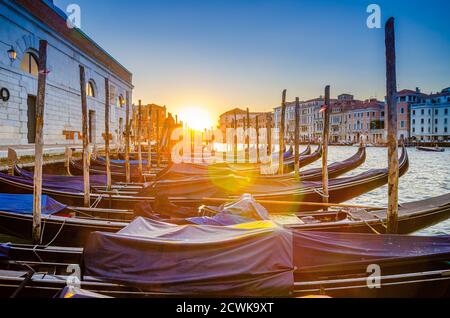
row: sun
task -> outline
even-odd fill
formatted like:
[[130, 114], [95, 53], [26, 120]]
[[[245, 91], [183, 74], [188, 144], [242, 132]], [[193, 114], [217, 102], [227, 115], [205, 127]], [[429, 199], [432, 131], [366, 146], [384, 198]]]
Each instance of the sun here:
[[213, 121], [206, 107], [192, 106], [187, 106], [180, 109], [179, 116], [182, 121], [191, 128], [199, 131], [203, 131], [205, 129], [210, 129], [213, 125]]

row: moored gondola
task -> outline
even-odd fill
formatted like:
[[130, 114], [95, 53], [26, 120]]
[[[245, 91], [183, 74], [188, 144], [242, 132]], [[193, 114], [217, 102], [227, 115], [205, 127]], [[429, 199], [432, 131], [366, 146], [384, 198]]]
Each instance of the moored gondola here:
[[[235, 193], [224, 193], [222, 188], [217, 188], [217, 182], [227, 185], [222, 181], [232, 182], [232, 192], [240, 191], [242, 193], [242, 188], [237, 187], [241, 181], [246, 186], [245, 193], [252, 193], [256, 199], [261, 200], [308, 202], [323, 202], [321, 191], [322, 187], [321, 182], [302, 181], [298, 182], [275, 182], [255, 184], [250, 187], [247, 179], [236, 177], [226, 177], [226, 180], [215, 179], [215, 183], [202, 181], [192, 187], [187, 196], [185, 189], [177, 188], [174, 184], [161, 191], [160, 195], [168, 194], [169, 199], [176, 204], [195, 207], [203, 203], [208, 203], [207, 199], [215, 196], [227, 199], [235, 199], [240, 196]], [[387, 183], [388, 169], [375, 169], [351, 177], [331, 179], [329, 183], [330, 194], [329, 202], [338, 203], [344, 202], [384, 185]], [[137, 195], [132, 193], [116, 194], [111, 192], [107, 193], [95, 193], [91, 195], [92, 206], [104, 208], [129, 209], [135, 205], [146, 201], [152, 203], [156, 199], [151, 194], [154, 188], [146, 188]], [[42, 192], [52, 197], [58, 201], [71, 206], [84, 206], [84, 193], [69, 188], [62, 190], [58, 187], [52, 187], [44, 183]], [[9, 176], [4, 174], [0, 174], [0, 192], [7, 193], [33, 193], [33, 182], [26, 178]], [[404, 175], [409, 167], [409, 160], [407, 152], [404, 147], [400, 161], [400, 176]], [[307, 206], [299, 206], [299, 210], [309, 209]], [[180, 191], [181, 195], [176, 192]]]

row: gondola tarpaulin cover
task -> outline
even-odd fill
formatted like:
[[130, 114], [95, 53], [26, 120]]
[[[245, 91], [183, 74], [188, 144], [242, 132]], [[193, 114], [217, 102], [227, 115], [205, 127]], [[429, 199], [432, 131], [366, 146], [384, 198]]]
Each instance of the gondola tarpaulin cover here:
[[[33, 195], [29, 194], [0, 194], [0, 207], [2, 211], [26, 215], [33, 215]], [[50, 197], [46, 195], [42, 195], [42, 209], [41, 213], [44, 215], [49, 215], [57, 213], [65, 209], [66, 206], [58, 202]]]
[[268, 221], [263, 221], [225, 227], [188, 225], [184, 226], [174, 225], [142, 218], [138, 218], [127, 227], [116, 234], [96, 232], [91, 234], [84, 252], [85, 274], [104, 280], [138, 287], [150, 291], [191, 295], [195, 294], [229, 296], [287, 296], [292, 289], [294, 282], [292, 260], [292, 233]]
[[9, 256], [10, 246], [6, 244], [0, 244], [0, 260], [8, 260], [9, 258]]

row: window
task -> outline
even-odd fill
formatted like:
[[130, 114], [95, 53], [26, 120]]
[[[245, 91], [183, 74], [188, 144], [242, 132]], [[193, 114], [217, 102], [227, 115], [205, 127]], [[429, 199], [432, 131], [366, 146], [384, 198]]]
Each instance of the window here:
[[424, 133], [424, 127], [422, 127], [421, 130], [422, 133]]
[[448, 119], [446, 117], [444, 120], [444, 124], [448, 124]]
[[448, 115], [448, 109], [447, 108], [444, 110], [444, 114], [447, 115]]
[[412, 122], [413, 124], [414, 126], [416, 122], [416, 121], [414, 118]]
[[439, 110], [437, 108], [435, 111], [435, 115], [439, 115]]
[[405, 113], [405, 112], [404, 108], [402, 107], [400, 111], [402, 115], [403, 114]]
[[412, 112], [413, 116], [417, 115], [416, 114], [416, 111], [414, 109]]
[[401, 128], [404, 128], [405, 126], [405, 122], [403, 121], [401, 121]]
[[446, 127], [444, 127], [444, 132], [447, 133], [448, 132], [448, 128]]
[[438, 125], [438, 119], [435, 119], [435, 124]]
[[425, 110], [423, 108], [421, 111], [421, 115], [424, 115], [425, 114]]
[[436, 126], [435, 131], [435, 133], [438, 133], [438, 128]]
[[424, 124], [424, 119], [422, 117], [421, 122], [421, 124]]
[[415, 132], [416, 131], [414, 127], [412, 130], [414, 134]]
[[95, 82], [92, 80], [90, 80], [87, 85], [87, 96], [92, 97], [96, 97]]
[[118, 107], [120, 108], [124, 106], [125, 105], [125, 101], [122, 95], [119, 95], [118, 100]]
[[35, 76], [38, 76], [38, 63], [36, 55], [30, 52], [26, 52], [21, 62], [21, 70], [22, 70], [27, 73], [31, 74]]

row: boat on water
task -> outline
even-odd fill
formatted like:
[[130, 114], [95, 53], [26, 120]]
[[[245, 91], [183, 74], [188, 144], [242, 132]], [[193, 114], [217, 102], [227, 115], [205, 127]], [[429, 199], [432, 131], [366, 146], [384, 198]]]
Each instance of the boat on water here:
[[[266, 182], [262, 181], [249, 183], [248, 178], [236, 176], [225, 176], [207, 181], [200, 179], [197, 183], [192, 182], [190, 191], [186, 193], [185, 187], [177, 187], [176, 182], [170, 187], [168, 182], [159, 187], [159, 195], [169, 197], [170, 201], [181, 206], [188, 206], [197, 207], [202, 204], [211, 202], [207, 198], [221, 198], [231, 200], [237, 200], [242, 193], [251, 193], [258, 200], [309, 202], [323, 202], [323, 197], [321, 193], [322, 187], [321, 182], [315, 181], [283, 181], [285, 180]], [[330, 179], [329, 184], [329, 202], [338, 203], [347, 201], [386, 184], [388, 179], [388, 169], [375, 169], [354, 176]], [[155, 199], [153, 195], [155, 188], [150, 186], [137, 193], [133, 191], [93, 193], [91, 195], [91, 207], [130, 210], [137, 204], [144, 202], [154, 203]], [[84, 206], [84, 192], [71, 188], [69, 184], [44, 182], [42, 191], [56, 200], [69, 206]], [[0, 174], [0, 193], [9, 193], [22, 194], [33, 193], [33, 181], [27, 178]], [[404, 147], [400, 160], [400, 177], [408, 171], [409, 161], [407, 152]], [[299, 211], [310, 209], [310, 206], [297, 206]], [[228, 184], [230, 188], [223, 188]]]
[[[297, 297], [314, 294], [338, 297], [450, 297], [450, 236], [429, 237], [344, 233], [308, 232], [285, 229], [269, 221], [261, 221], [224, 227], [189, 225], [175, 225], [142, 218], [138, 218], [118, 233], [108, 233], [96, 232], [91, 234], [84, 248], [44, 247], [4, 244], [0, 245], [0, 297], [8, 297], [13, 294], [17, 297], [52, 297], [68, 285], [69, 278], [67, 272], [68, 264], [77, 264], [81, 274], [79, 287], [89, 292], [114, 297], [215, 297]], [[381, 273], [378, 279], [379, 287], [368, 284], [368, 267], [376, 263]], [[178, 265], [173, 268], [175, 259]]]
[[[263, 220], [271, 220], [282, 226], [293, 230], [366, 233], [386, 233], [387, 209], [331, 209], [327, 212], [307, 211], [295, 212], [295, 206], [287, 207], [281, 202], [277, 208], [267, 209], [252, 197], [245, 196], [238, 201], [220, 206], [203, 206], [196, 208], [190, 208], [164, 205], [160, 210], [153, 210], [150, 206], [146, 206], [138, 211], [84, 208], [66, 206], [44, 195], [42, 218], [43, 230], [41, 243], [45, 245], [51, 243], [67, 246], [83, 246], [90, 234], [95, 231], [112, 232], [117, 232], [124, 228], [135, 218], [141, 216], [162, 222], [180, 225], [209, 225], [224, 226]], [[403, 204], [399, 209], [399, 234], [409, 234], [444, 221], [450, 217], [450, 193], [439, 197]], [[0, 195], [0, 201], [2, 205], [0, 212], [0, 231], [5, 234], [30, 240], [33, 220], [32, 211], [32, 195]], [[17, 207], [17, 202], [23, 203]]]
[[445, 148], [437, 147], [438, 146], [434, 147], [424, 147], [420, 146], [415, 148], [418, 149], [416, 150], [427, 152], [445, 152]]

